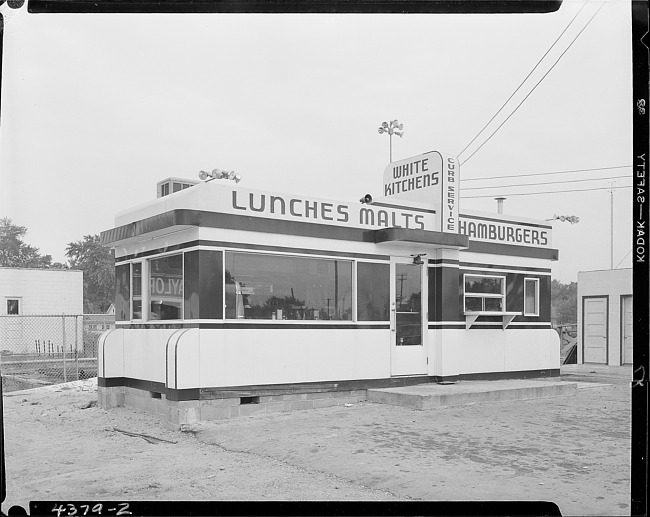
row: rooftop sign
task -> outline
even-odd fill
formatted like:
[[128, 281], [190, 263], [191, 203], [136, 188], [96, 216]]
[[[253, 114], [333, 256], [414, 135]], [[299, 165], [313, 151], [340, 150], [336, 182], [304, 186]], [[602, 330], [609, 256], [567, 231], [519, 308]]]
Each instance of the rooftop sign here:
[[388, 198], [425, 203], [433, 206], [439, 216], [438, 221], [439, 227], [434, 230], [449, 233], [459, 233], [458, 218], [459, 172], [458, 159], [454, 156], [434, 151], [393, 162], [384, 170], [382, 194]]

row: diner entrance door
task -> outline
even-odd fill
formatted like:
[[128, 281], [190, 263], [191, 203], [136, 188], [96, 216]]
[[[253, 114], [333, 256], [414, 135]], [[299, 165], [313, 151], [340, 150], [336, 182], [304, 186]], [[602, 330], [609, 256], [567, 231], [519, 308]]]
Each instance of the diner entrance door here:
[[414, 264], [413, 258], [391, 257], [391, 376], [421, 375], [427, 373], [427, 348], [426, 344], [427, 332], [423, 330], [426, 319], [426, 290], [427, 286], [426, 275], [427, 271], [426, 264]]

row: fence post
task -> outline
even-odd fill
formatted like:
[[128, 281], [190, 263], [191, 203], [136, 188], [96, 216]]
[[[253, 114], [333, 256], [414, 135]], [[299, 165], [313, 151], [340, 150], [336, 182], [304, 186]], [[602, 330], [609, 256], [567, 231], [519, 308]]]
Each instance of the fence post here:
[[76, 375], [76, 379], [79, 380], [79, 375], [78, 354], [78, 334], [79, 320], [79, 316], [75, 316], [74, 320], [75, 326], [75, 355]]
[[63, 350], [63, 370], [64, 382], [67, 382], [66, 361], [66, 352], [65, 348], [66, 344], [66, 340], [65, 319], [65, 314], [63, 314], [62, 317], [62, 328]]

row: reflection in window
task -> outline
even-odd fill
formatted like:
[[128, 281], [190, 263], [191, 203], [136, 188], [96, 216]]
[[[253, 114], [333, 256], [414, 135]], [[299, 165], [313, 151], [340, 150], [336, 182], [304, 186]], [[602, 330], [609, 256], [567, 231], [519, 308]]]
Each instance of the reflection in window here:
[[175, 320], [183, 318], [183, 267], [182, 254], [162, 258], [150, 260], [149, 297], [150, 295], [150, 318], [153, 320]]
[[524, 314], [529, 315], [539, 315], [539, 299], [538, 295], [539, 291], [538, 287], [539, 283], [539, 279], [526, 278], [524, 281]]
[[142, 263], [132, 263], [132, 319], [142, 319], [142, 282], [141, 284], [142, 276]]
[[115, 287], [115, 317], [116, 321], [127, 321], [131, 318], [130, 303], [131, 303], [130, 296], [130, 288], [131, 284], [130, 279], [131, 265], [127, 263], [127, 264], [116, 265], [115, 270], [115, 278], [116, 282]]
[[308, 320], [351, 320], [352, 314], [351, 306], [352, 262], [343, 260], [331, 260], [301, 257], [277, 256], [247, 253], [225, 252], [225, 283], [226, 319]]
[[505, 277], [470, 275], [465, 275], [464, 279], [465, 291], [465, 311], [494, 312], [504, 312], [505, 288]]
[[390, 267], [388, 264], [368, 263], [359, 262], [357, 266], [357, 313], [358, 321], [387, 321], [389, 317], [390, 275]]

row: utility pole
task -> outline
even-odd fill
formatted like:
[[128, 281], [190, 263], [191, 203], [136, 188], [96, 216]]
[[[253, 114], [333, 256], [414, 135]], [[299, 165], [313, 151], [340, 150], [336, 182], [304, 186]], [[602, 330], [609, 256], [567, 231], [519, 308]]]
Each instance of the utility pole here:
[[614, 232], [614, 181], [611, 181], [610, 184], [610, 243], [610, 269], [614, 269], [613, 263], [614, 259], [613, 260], [614, 248], [613, 238]]

